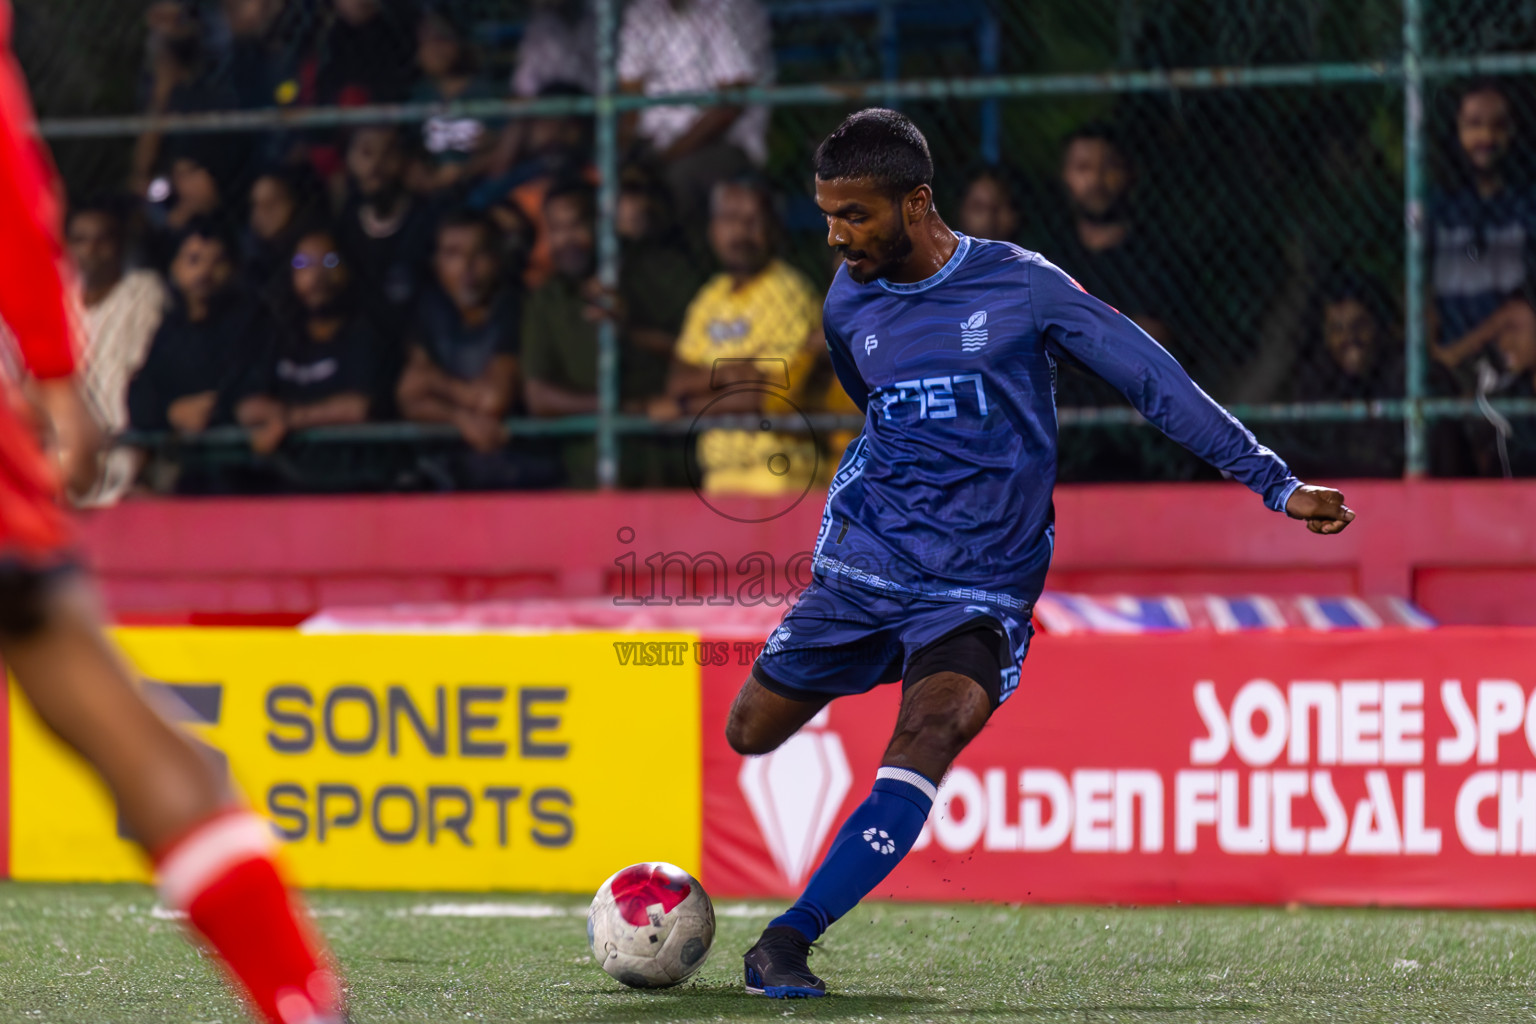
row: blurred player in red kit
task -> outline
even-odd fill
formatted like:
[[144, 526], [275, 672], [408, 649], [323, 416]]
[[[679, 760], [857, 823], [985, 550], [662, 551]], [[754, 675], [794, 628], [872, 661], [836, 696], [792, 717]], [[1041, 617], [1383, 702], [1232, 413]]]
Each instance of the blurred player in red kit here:
[[59, 503], [60, 484], [74, 494], [87, 492], [96, 475], [101, 440], [78, 388], [61, 276], [60, 197], [48, 155], [38, 137], [20, 70], [10, 52], [10, 0], [0, 0], [0, 316], [19, 343], [57, 459], [46, 456], [15, 392], [0, 400], [0, 655], [43, 721], [94, 766], [110, 789], [129, 827], [151, 857], [164, 901], [187, 914], [192, 926], [215, 951], [263, 1020], [275, 1024], [334, 1024], [344, 1019], [340, 988], [324, 948], [278, 872], [271, 828], [246, 808], [219, 771], [143, 699], [128, 665], [104, 635], [92, 588], [72, 560], [69, 522]]

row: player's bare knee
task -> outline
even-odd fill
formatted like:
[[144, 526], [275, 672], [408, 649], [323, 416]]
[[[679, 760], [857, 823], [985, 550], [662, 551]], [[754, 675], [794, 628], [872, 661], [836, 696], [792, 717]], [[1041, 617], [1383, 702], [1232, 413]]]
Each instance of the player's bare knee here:
[[769, 753], [781, 744], [782, 739], [755, 724], [745, 717], [733, 713], [728, 720], [726, 728], [727, 742], [735, 752], [741, 755], [759, 755]]

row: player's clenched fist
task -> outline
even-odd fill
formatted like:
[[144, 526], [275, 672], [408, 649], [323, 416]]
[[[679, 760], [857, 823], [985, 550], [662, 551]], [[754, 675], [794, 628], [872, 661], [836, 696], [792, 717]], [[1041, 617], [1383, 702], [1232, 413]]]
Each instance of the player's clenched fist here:
[[1303, 484], [1292, 493], [1286, 503], [1285, 511], [1290, 517], [1306, 521], [1309, 530], [1321, 534], [1337, 534], [1355, 519], [1355, 512], [1345, 505], [1343, 493], [1330, 488]]

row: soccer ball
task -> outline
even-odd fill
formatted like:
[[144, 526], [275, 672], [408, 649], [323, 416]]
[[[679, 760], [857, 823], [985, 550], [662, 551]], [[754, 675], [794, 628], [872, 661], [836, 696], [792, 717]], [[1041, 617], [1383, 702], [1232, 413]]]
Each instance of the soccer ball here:
[[588, 915], [587, 934], [595, 959], [610, 976], [633, 988], [657, 988], [678, 984], [696, 972], [703, 964], [714, 938], [715, 922], [712, 902], [697, 880], [681, 868], [662, 862], [648, 862], [625, 867], [605, 881], [595, 896]]

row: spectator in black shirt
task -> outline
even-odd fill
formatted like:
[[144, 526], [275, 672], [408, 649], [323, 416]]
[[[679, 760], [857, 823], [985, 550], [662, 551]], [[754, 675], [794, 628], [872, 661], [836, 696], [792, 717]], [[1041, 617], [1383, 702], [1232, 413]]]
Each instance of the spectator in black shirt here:
[[130, 384], [128, 395], [130, 427], [140, 431], [173, 431], [195, 435], [210, 427], [235, 423], [240, 404], [259, 389], [259, 381], [252, 376], [269, 354], [274, 327], [263, 306], [234, 284], [233, 243], [208, 221], [200, 220], [189, 226], [171, 263], [170, 276], [175, 302], [150, 343], [146, 359]]
[[407, 98], [416, 77], [415, 46], [416, 4], [403, 0], [334, 0], [336, 17], [321, 39], [315, 75], [315, 100], [318, 105], [352, 106], [368, 103], [400, 102]]
[[470, 446], [485, 453], [500, 448], [506, 439], [501, 420], [511, 409], [518, 386], [521, 305], [518, 294], [505, 280], [495, 228], [484, 215], [465, 211], [446, 217], [438, 227], [434, 263], [437, 286], [423, 291], [405, 369], [397, 389], [399, 408], [405, 418], [420, 422], [453, 423]]
[[[1191, 360], [1192, 352], [1179, 346], [1169, 317], [1177, 303], [1177, 289], [1167, 252], [1154, 247], [1135, 216], [1133, 169], [1112, 127], [1091, 123], [1069, 134], [1063, 150], [1060, 178], [1071, 220], [1040, 247], [1045, 257], [1071, 275], [1089, 293], [1111, 304], [1187, 364], [1199, 379], [1207, 380], [1210, 372]], [[1209, 479], [1210, 468], [1155, 432], [1132, 426], [1105, 426], [1079, 431], [1060, 449], [1059, 478], [1068, 483], [1133, 479]], [[1056, 393], [1059, 407], [1121, 406], [1125, 402], [1118, 392], [1071, 360], [1063, 360]]]
[[[1345, 271], [1328, 275], [1317, 308], [1315, 334], [1302, 344], [1302, 358], [1294, 369], [1286, 400], [1302, 402], [1331, 401], [1366, 401], [1403, 396], [1403, 354], [1401, 340], [1394, 335], [1391, 304], [1375, 282]], [[1400, 420], [1377, 420], [1352, 424], [1346, 432], [1333, 423], [1300, 423], [1272, 428], [1278, 450], [1282, 450], [1295, 471], [1309, 478], [1394, 477], [1402, 474], [1405, 440]]]
[[1090, 124], [1069, 135], [1063, 152], [1061, 179], [1072, 215], [1071, 225], [1043, 255], [1073, 276], [1088, 291], [1121, 311], [1161, 344], [1168, 346], [1172, 335], [1168, 316], [1172, 300], [1165, 268], [1167, 261], [1151, 250], [1132, 213], [1133, 172], [1111, 128]]
[[227, 213], [224, 201], [230, 170], [227, 160], [216, 152], [216, 147], [205, 138], [178, 137], [166, 146], [167, 174], [156, 182], [149, 196], [151, 202], [146, 211], [149, 230], [145, 239], [145, 256], [154, 269], [165, 274], [187, 228], [194, 220], [225, 217]]
[[264, 369], [260, 396], [241, 403], [238, 419], [251, 430], [253, 448], [260, 452], [274, 451], [288, 431], [317, 426], [359, 423], [368, 419], [380, 386], [379, 377], [385, 366], [383, 343], [370, 323], [354, 306], [349, 272], [331, 230], [312, 229], [300, 236], [291, 260], [290, 283], [294, 305], [292, 329], [284, 334], [273, 359]]
[[340, 218], [338, 239], [354, 272], [361, 299], [369, 308], [379, 311], [381, 322], [398, 324], [408, 319], [418, 291], [428, 271], [433, 216], [423, 201], [411, 194], [405, 186], [406, 159], [402, 134], [397, 128], [368, 126], [354, 130], [348, 143], [346, 160], [352, 192]]

